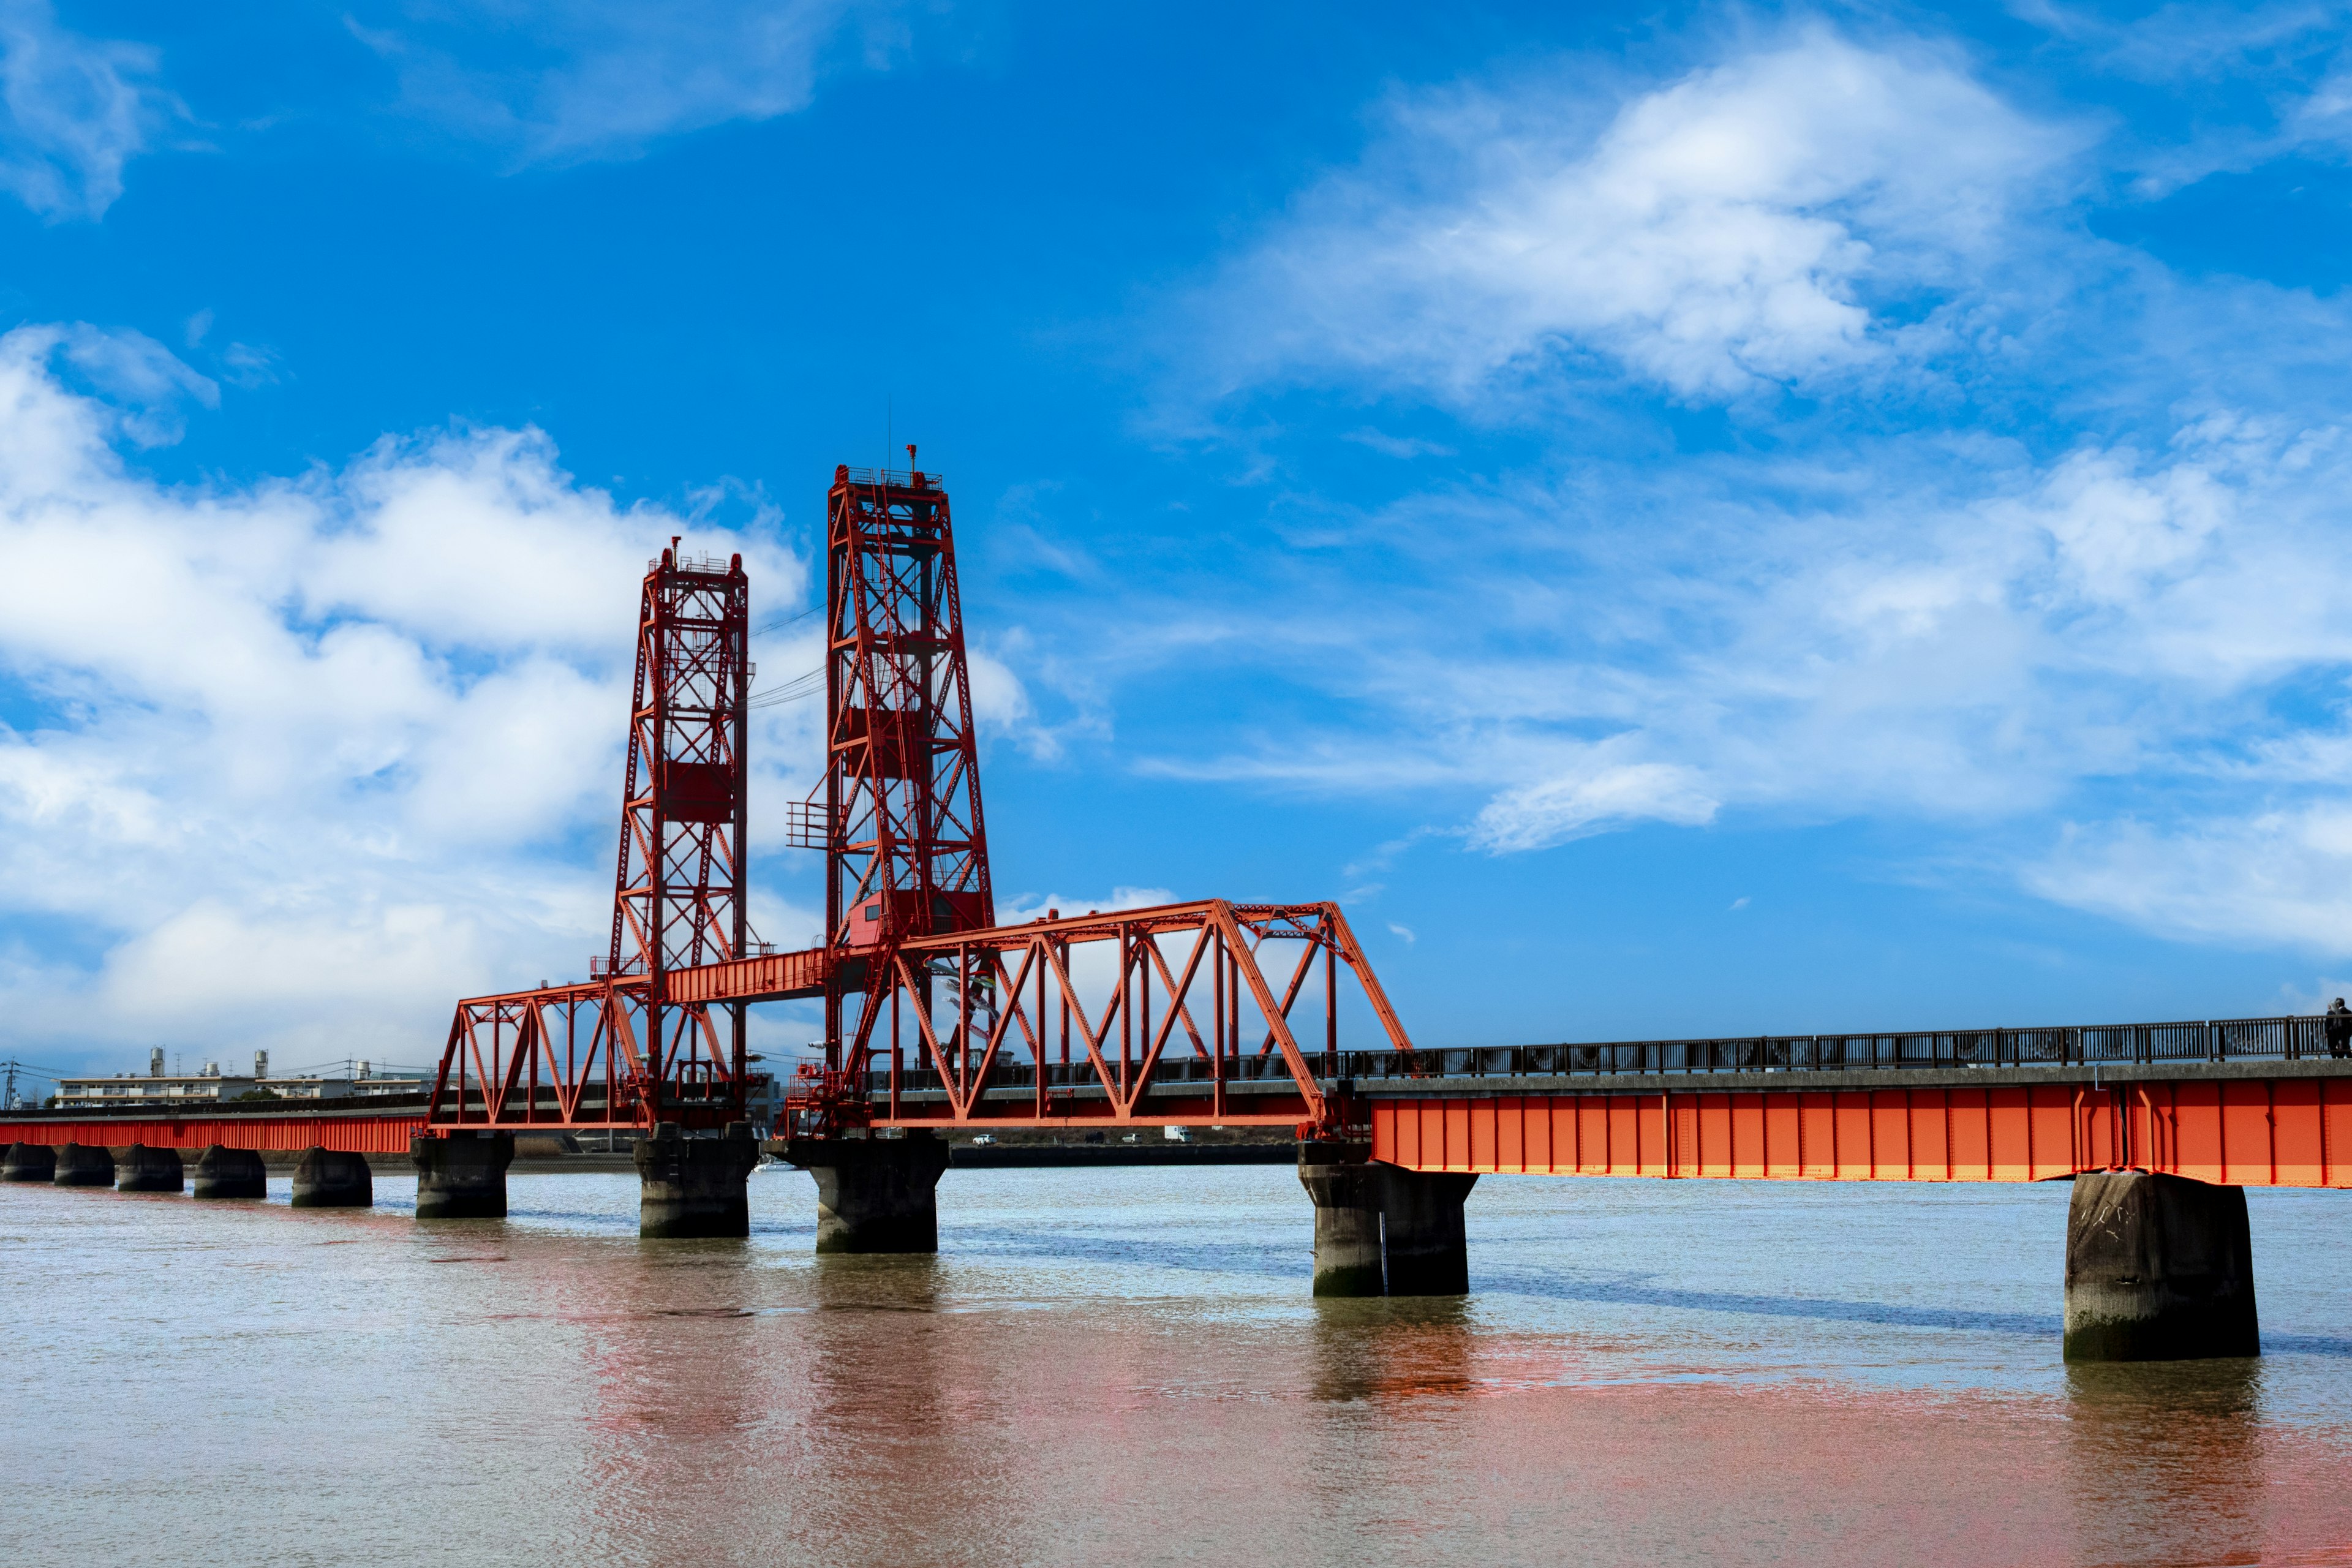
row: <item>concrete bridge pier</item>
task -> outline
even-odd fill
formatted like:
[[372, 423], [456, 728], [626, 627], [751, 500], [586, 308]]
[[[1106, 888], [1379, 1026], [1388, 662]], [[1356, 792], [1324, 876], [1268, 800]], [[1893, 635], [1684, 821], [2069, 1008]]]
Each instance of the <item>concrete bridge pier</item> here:
[[1453, 1296], [1469, 1292], [1464, 1204], [1478, 1177], [1472, 1173], [1413, 1172], [1388, 1165], [1382, 1202], [1383, 1248], [1387, 1295], [1393, 1297]]
[[641, 1181], [641, 1238], [746, 1237], [750, 1231], [746, 1183], [761, 1156], [749, 1122], [734, 1122], [720, 1138], [685, 1138], [675, 1122], [656, 1125], [654, 1137], [638, 1142], [634, 1155]]
[[1369, 1145], [1309, 1142], [1299, 1144], [1299, 1177], [1316, 1207], [1314, 1295], [1410, 1297], [1463, 1295], [1468, 1292], [1465, 1200], [1477, 1180], [1475, 1174], [1413, 1172], [1391, 1164], [1370, 1163]]
[[1369, 1163], [1367, 1145], [1303, 1141], [1298, 1146], [1298, 1176], [1315, 1206], [1313, 1294], [1318, 1297], [1377, 1297], [1386, 1294], [1382, 1257], [1381, 1208], [1385, 1167]]
[[52, 1182], [60, 1186], [110, 1186], [115, 1179], [115, 1165], [110, 1152], [105, 1146], [90, 1146], [68, 1142], [57, 1147]]
[[117, 1166], [116, 1189], [122, 1192], [180, 1193], [185, 1187], [184, 1168], [177, 1149], [154, 1147], [134, 1142]]
[[259, 1152], [215, 1144], [205, 1148], [198, 1159], [191, 1189], [192, 1196], [200, 1199], [258, 1199], [266, 1196], [266, 1166]]
[[2244, 1188], [2132, 1171], [2084, 1173], [2074, 1177], [2066, 1247], [2063, 1358], [2069, 1362], [2176, 1360], [2257, 1356], [2261, 1352]]
[[[362, 1154], [354, 1152], [332, 1151], [315, 1145], [306, 1149], [298, 1163], [292, 1184], [291, 1206], [300, 1208], [321, 1207], [371, 1207], [373, 1204], [372, 1169]], [[504, 1215], [503, 1164], [499, 1168], [498, 1215]], [[420, 1173], [420, 1215], [423, 1211], [422, 1197], [423, 1181]]]
[[791, 1140], [785, 1146], [785, 1158], [810, 1171], [817, 1185], [818, 1216], [815, 1247], [817, 1253], [936, 1253], [938, 1249], [936, 1187], [950, 1161], [946, 1144], [929, 1132], [917, 1131], [898, 1139]]
[[419, 1135], [412, 1139], [411, 1154], [417, 1172], [417, 1219], [504, 1217], [507, 1212], [506, 1173], [514, 1154], [512, 1134], [462, 1131], [447, 1136]]
[[17, 1142], [9, 1145], [4, 1163], [0, 1163], [0, 1182], [52, 1182], [55, 1171], [56, 1152], [52, 1145]]

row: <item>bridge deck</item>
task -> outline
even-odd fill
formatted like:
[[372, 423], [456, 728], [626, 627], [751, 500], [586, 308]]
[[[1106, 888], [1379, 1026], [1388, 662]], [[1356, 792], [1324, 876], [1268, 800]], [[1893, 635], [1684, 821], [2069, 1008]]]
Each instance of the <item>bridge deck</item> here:
[[1822, 1082], [1807, 1074], [1736, 1084], [1701, 1076], [1666, 1086], [1583, 1085], [1564, 1093], [1430, 1079], [1416, 1092], [1374, 1093], [1370, 1106], [1373, 1158], [1420, 1171], [1761, 1179], [2033, 1181], [2126, 1167], [2223, 1184], [2352, 1187], [2352, 1064], [2278, 1063], [2261, 1072], [2252, 1064], [2203, 1064], [2093, 1082], [2089, 1069], [1906, 1075], [1895, 1085]]

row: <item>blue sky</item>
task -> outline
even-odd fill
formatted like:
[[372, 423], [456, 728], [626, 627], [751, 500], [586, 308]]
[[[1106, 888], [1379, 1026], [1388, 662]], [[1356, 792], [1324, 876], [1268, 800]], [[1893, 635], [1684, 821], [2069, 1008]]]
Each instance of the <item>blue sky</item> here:
[[[956, 500], [999, 902], [1012, 911], [1168, 896], [1342, 900], [1413, 1033], [1428, 1044], [2231, 1016], [2313, 1007], [2352, 977], [2352, 579], [2344, 520], [2352, 466], [2352, 57], [2326, 6], [1901, 8], [896, 5], [50, 5], [0, 0], [0, 987], [13, 1053], [58, 1067], [133, 1067], [146, 1048], [284, 1062], [429, 1058], [456, 995], [581, 973], [605, 921], [635, 580], [666, 537], [749, 555], [763, 611], [803, 606], [829, 471], [914, 439]], [[816, 713], [772, 709], [758, 736], [754, 841], [812, 776]], [[812, 938], [816, 868], [772, 847], [757, 860], [763, 935]], [[779, 684], [815, 660], [805, 625], [756, 649]], [[807, 1039], [805, 1010], [773, 1009], [764, 1039]]]

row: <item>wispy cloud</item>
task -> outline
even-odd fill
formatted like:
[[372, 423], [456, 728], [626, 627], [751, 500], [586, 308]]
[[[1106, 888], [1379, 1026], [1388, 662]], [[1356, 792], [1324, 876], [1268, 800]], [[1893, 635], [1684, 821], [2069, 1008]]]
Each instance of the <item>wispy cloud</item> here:
[[2084, 141], [2082, 132], [2015, 111], [1932, 48], [1867, 49], [1820, 28], [1628, 97], [1594, 126], [1592, 86], [1565, 72], [1504, 88], [1468, 87], [1402, 100], [1363, 166], [1304, 195], [1295, 214], [1213, 288], [1208, 310], [1225, 325], [1214, 367], [1223, 384], [1364, 376], [1468, 405], [1574, 372], [1629, 375], [1693, 401], [1737, 398], [1768, 385], [1815, 385], [1933, 349], [1953, 326], [1935, 312], [2000, 243], [2011, 209]]
[[124, 165], [184, 110], [159, 82], [159, 52], [141, 44], [93, 40], [60, 26], [48, 0], [7, 0], [0, 5], [0, 187], [47, 219], [100, 218], [122, 194]]
[[520, 164], [635, 156], [657, 138], [733, 121], [768, 120], [806, 108], [828, 58], [879, 68], [906, 46], [906, 32], [894, 0], [784, 0], [780, 4], [693, 0], [655, 7], [613, 0], [522, 0], [480, 8], [414, 7], [392, 19], [353, 18], [352, 31], [396, 70], [405, 110], [461, 137], [502, 149]]

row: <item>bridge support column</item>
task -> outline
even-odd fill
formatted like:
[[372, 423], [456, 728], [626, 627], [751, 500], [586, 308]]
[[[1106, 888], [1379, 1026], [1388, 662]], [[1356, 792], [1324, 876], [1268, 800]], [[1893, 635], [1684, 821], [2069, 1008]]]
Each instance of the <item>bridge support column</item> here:
[[2247, 1209], [2242, 1187], [2215, 1185], [2168, 1175], [2123, 1171], [2084, 1173], [2074, 1179], [2067, 1233], [2063, 1355], [2066, 1361], [2143, 1361], [2254, 1356], [2261, 1354]]
[[811, 1172], [818, 1188], [817, 1253], [937, 1253], [936, 1186], [950, 1160], [946, 1144], [929, 1132], [913, 1132], [901, 1139], [793, 1140], [787, 1144], [786, 1158]]
[[[319, 1207], [371, 1207], [373, 1204], [372, 1169], [363, 1154], [313, 1146], [305, 1151], [298, 1163], [292, 1184], [291, 1206], [299, 1208]], [[498, 1214], [504, 1214], [503, 1163], [499, 1167]], [[422, 1210], [423, 1178], [420, 1173], [420, 1214]]]
[[131, 1146], [124, 1160], [117, 1163], [116, 1190], [123, 1192], [182, 1192], [185, 1186], [184, 1168], [178, 1150], [135, 1143]]
[[1478, 1177], [1470, 1173], [1413, 1172], [1386, 1165], [1381, 1203], [1386, 1293], [1392, 1297], [1462, 1295], [1469, 1292], [1464, 1203]]
[[1385, 1293], [1382, 1257], [1381, 1208], [1385, 1167], [1368, 1163], [1368, 1145], [1302, 1141], [1298, 1146], [1298, 1176], [1315, 1206], [1313, 1294], [1318, 1297], [1378, 1297]]
[[513, 1156], [513, 1136], [509, 1133], [461, 1132], [444, 1137], [420, 1135], [412, 1139], [411, 1154], [418, 1173], [416, 1217], [420, 1219], [504, 1217], [507, 1212], [506, 1173]]
[[750, 1235], [746, 1179], [761, 1158], [749, 1122], [730, 1123], [723, 1138], [686, 1139], [674, 1122], [658, 1125], [654, 1137], [637, 1142], [634, 1157], [641, 1181], [641, 1237], [653, 1238], [741, 1237]]
[[55, 1184], [65, 1186], [110, 1186], [115, 1179], [114, 1161], [105, 1146], [89, 1146], [68, 1142], [58, 1147], [52, 1179]]
[[191, 1188], [193, 1197], [201, 1199], [257, 1199], [266, 1196], [266, 1167], [261, 1155], [256, 1151], [215, 1145], [205, 1148], [199, 1157]]
[[55, 1171], [56, 1151], [52, 1145], [20, 1142], [11, 1143], [6, 1152], [5, 1163], [0, 1163], [0, 1182], [52, 1182]]

